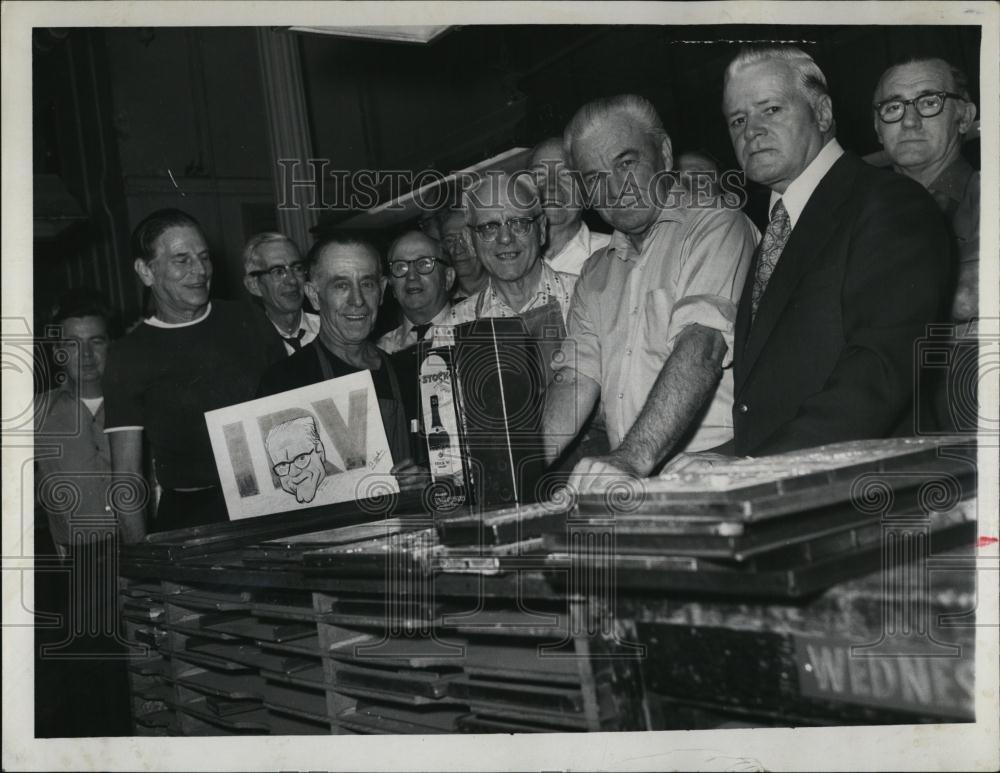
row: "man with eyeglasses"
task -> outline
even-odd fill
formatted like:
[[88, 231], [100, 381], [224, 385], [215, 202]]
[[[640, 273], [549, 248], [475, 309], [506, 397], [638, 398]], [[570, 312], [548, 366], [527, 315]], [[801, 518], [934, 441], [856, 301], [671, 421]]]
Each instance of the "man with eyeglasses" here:
[[741, 212], [723, 208], [690, 208], [672, 189], [673, 147], [655, 107], [643, 97], [627, 94], [593, 101], [579, 109], [563, 132], [567, 155], [600, 216], [615, 229], [608, 246], [586, 261], [577, 284], [569, 322], [569, 333], [559, 360], [554, 360], [555, 382], [546, 396], [545, 427], [548, 454], [556, 455], [574, 438], [599, 399], [611, 454], [584, 457], [576, 466], [568, 483], [582, 493], [608, 484], [620, 475], [647, 476], [674, 453], [710, 449], [732, 438], [731, 401], [732, 334], [738, 295], [757, 237], [756, 229]]
[[274, 472], [282, 489], [293, 496], [299, 504], [313, 501], [328, 473], [326, 462], [325, 449], [319, 435], [315, 420], [312, 416], [302, 416], [273, 426], [265, 438], [265, 447]]
[[738, 455], [766, 455], [842, 441], [913, 434], [914, 348], [929, 323], [942, 319], [949, 269], [947, 232], [942, 218], [929, 195], [906, 177], [872, 167], [839, 146], [825, 76], [810, 56], [795, 47], [744, 49], [729, 63], [724, 77], [723, 112], [736, 155], [748, 178], [770, 188], [770, 221], [747, 276], [736, 320], [734, 365], [733, 448]]
[[451, 299], [454, 304], [476, 293], [486, 285], [488, 276], [475, 251], [466, 240], [464, 233], [466, 224], [464, 207], [442, 209], [435, 218], [444, 256], [448, 259], [456, 274], [456, 280], [451, 290]]
[[403, 317], [402, 324], [379, 339], [377, 346], [390, 354], [413, 346], [419, 341], [430, 337], [433, 326], [449, 324], [451, 306], [447, 294], [455, 278], [455, 270], [444, 261], [440, 243], [419, 231], [409, 231], [397, 238], [390, 246], [388, 252], [389, 284], [399, 303]]
[[[499, 317], [522, 317], [529, 331], [541, 338], [560, 339], [565, 336], [565, 325], [576, 277], [554, 270], [541, 259], [546, 237], [547, 221], [532, 179], [527, 174], [487, 173], [470, 186], [463, 195], [466, 225], [464, 236], [468, 249], [473, 250], [485, 268], [488, 278], [485, 287], [452, 308], [450, 318], [453, 325], [484, 318]], [[551, 327], [562, 331], [553, 337]], [[543, 329], [548, 329], [548, 336], [542, 336]]]
[[874, 129], [896, 171], [916, 181], [929, 191], [948, 219], [959, 257], [957, 285], [951, 311], [952, 321], [965, 322], [978, 316], [979, 217], [980, 175], [962, 155], [961, 145], [976, 116], [976, 106], [971, 102], [966, 77], [963, 72], [940, 58], [912, 60], [889, 68], [881, 76], [874, 98]]
[[308, 276], [307, 269], [296, 244], [285, 235], [275, 232], [262, 232], [251, 237], [246, 244], [243, 251], [245, 273], [244, 284], [249, 293], [260, 301], [267, 317], [282, 338], [286, 351], [290, 355], [315, 339], [319, 331], [319, 316], [303, 310], [304, 284]]

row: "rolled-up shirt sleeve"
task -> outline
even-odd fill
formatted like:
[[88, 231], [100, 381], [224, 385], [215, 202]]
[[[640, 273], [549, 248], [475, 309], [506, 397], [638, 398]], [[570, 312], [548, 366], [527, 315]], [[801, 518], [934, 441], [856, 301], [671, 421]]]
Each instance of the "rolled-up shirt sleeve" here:
[[734, 329], [739, 300], [759, 236], [757, 229], [742, 213], [732, 210], [715, 210], [710, 217], [703, 218], [687, 236], [687, 248], [681, 251], [683, 261], [677, 280], [674, 303], [667, 328], [667, 346], [671, 351], [678, 337], [687, 325], [696, 324], [719, 331], [722, 335], [727, 347], [722, 366], [726, 368], [731, 367], [734, 344]]
[[586, 264], [575, 286], [567, 320], [567, 335], [561, 346], [554, 355], [551, 366], [554, 371], [569, 369], [589, 378], [600, 384], [602, 380], [601, 340], [598, 334], [598, 322], [594, 316], [595, 309], [594, 304], [600, 302], [599, 291], [593, 285], [594, 273]]

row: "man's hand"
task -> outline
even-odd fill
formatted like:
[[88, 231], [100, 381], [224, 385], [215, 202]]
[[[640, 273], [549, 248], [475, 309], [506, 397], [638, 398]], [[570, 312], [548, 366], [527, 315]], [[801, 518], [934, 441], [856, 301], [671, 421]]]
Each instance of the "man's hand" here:
[[628, 460], [622, 454], [613, 453], [606, 456], [596, 457], [586, 457], [580, 460], [574, 468], [566, 485], [577, 494], [593, 493], [603, 491], [614, 482], [626, 480], [634, 480], [643, 477]]
[[406, 458], [393, 466], [390, 471], [396, 478], [401, 489], [405, 489], [422, 487], [430, 483], [430, 475], [428, 469], [414, 463], [412, 459]]

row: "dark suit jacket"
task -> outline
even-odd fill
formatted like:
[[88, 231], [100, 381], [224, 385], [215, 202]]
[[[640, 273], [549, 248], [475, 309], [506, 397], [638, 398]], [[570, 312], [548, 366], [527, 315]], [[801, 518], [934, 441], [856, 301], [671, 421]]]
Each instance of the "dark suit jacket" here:
[[739, 455], [764, 455], [846, 440], [912, 434], [913, 350], [929, 323], [944, 319], [952, 261], [946, 225], [932, 198], [915, 181], [871, 166], [846, 152], [824, 176], [808, 201], [782, 253], [751, 326], [751, 299], [756, 256], [748, 274], [737, 315], [734, 345], [734, 450]]

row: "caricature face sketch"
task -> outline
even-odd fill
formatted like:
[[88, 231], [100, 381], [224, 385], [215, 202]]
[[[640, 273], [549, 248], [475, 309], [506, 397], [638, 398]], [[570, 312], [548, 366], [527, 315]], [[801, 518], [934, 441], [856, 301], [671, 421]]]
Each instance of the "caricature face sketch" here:
[[312, 501], [326, 476], [325, 463], [325, 450], [312, 417], [302, 417], [274, 426], [269, 432], [264, 443], [272, 464], [272, 468], [283, 490], [294, 496], [299, 503]]

